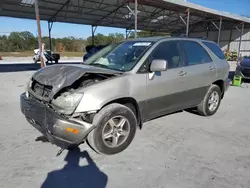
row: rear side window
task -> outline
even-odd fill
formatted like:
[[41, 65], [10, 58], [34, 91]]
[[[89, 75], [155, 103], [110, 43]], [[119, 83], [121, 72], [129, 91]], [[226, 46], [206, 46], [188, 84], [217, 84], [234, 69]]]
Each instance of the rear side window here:
[[209, 42], [201, 42], [208, 47], [218, 58], [222, 59], [226, 59], [225, 55], [224, 54], [217, 44]]
[[186, 56], [188, 65], [194, 65], [208, 63], [213, 61], [205, 49], [198, 43], [194, 41], [182, 41], [182, 43]]

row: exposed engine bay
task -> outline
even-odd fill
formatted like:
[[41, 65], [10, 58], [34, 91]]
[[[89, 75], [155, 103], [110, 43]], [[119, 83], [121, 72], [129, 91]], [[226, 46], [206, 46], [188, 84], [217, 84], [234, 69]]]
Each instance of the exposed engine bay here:
[[[55, 99], [63, 94], [66, 94], [75, 90], [79, 88], [82, 88], [87, 87], [96, 83], [114, 76], [114, 75], [107, 74], [91, 73], [87, 73], [77, 80], [71, 85], [67, 87], [63, 88], [58, 92], [56, 94], [54, 97], [54, 99]], [[44, 85], [35, 80], [34, 79], [31, 88], [34, 93], [39, 96], [45, 99], [49, 97], [49, 93], [53, 90], [53, 87], [49, 85]], [[45, 101], [47, 101], [46, 99]]]
[[114, 76], [115, 75], [106, 74], [90, 73], [85, 73], [87, 74], [83, 74], [85, 75], [83, 76], [73, 84], [71, 85], [72, 89], [78, 89], [80, 86], [81, 88], [89, 86], [97, 82], [99, 82], [103, 80], [105, 80]]
[[33, 80], [29, 89], [29, 93], [33, 97], [37, 99], [41, 102], [46, 104], [51, 108], [60, 114], [69, 116], [68, 115], [72, 114], [75, 108], [81, 99], [83, 94], [81, 93], [77, 93], [77, 89], [85, 88], [90, 86], [98, 82], [114, 77], [116, 74], [94, 73], [84, 73], [82, 76], [70, 85], [65, 87], [62, 87], [58, 92], [54, 94], [52, 99], [49, 97], [53, 94], [53, 90], [55, 86], [49, 85], [45, 85], [40, 83], [34, 79]]

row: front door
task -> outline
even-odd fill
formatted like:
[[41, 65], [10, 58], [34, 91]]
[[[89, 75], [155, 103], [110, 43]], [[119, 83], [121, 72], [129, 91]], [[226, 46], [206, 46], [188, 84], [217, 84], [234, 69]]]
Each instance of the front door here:
[[185, 80], [181, 72], [183, 65], [183, 58], [179, 42], [174, 40], [172, 41], [164, 41], [157, 46], [152, 52], [149, 58], [149, 62], [152, 62], [152, 60], [157, 59], [166, 60], [168, 63], [168, 69], [165, 71], [150, 73], [147, 74], [147, 92], [146, 90], [147, 96], [147, 115], [149, 119], [169, 113], [180, 109], [183, 107], [182, 100], [185, 91], [184, 87], [185, 83]]

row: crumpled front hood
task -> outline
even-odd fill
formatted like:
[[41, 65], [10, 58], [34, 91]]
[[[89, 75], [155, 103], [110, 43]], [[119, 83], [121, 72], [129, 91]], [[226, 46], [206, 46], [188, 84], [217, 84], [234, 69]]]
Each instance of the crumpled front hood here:
[[32, 77], [35, 80], [41, 84], [48, 86], [52, 86], [52, 95], [50, 98], [52, 97], [59, 91], [63, 88], [70, 86], [72, 84], [86, 73], [90, 73], [111, 74], [116, 74], [123, 73], [119, 71], [115, 71], [87, 65], [75, 65], [65, 64], [63, 65], [53, 65], [45, 67], [36, 72]]

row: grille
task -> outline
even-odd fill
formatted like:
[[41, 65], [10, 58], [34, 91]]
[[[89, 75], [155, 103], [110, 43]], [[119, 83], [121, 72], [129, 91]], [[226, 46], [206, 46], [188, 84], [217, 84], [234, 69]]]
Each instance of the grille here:
[[44, 98], [48, 98], [50, 96], [52, 89], [52, 87], [50, 86], [43, 85], [37, 82], [36, 81], [33, 85], [33, 90], [35, 93], [35, 94]]

